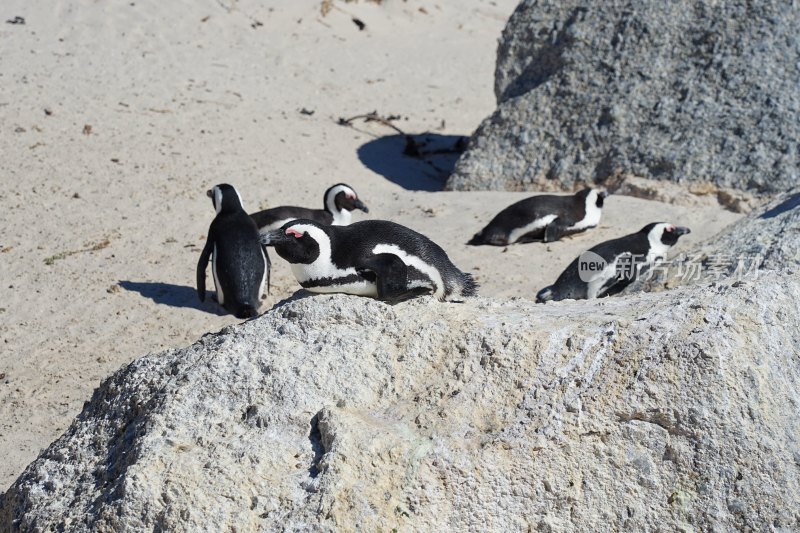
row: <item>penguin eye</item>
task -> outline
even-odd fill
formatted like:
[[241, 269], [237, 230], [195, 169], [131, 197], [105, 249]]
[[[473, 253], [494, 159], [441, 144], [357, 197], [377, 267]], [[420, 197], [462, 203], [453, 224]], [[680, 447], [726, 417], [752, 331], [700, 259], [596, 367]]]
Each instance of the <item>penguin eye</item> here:
[[303, 233], [302, 233], [295, 229], [291, 228], [290, 228], [286, 230], [285, 234], [288, 235], [292, 236], [298, 239], [303, 237]]
[[666, 232], [673, 232], [675, 228], [675, 227], [671, 225], [667, 225], [665, 229]]

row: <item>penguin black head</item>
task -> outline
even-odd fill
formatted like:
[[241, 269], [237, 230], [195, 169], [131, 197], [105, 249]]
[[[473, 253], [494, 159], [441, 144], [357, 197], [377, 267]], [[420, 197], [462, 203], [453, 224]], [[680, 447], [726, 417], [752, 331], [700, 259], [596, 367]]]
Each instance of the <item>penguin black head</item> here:
[[224, 212], [226, 213], [239, 211], [243, 209], [241, 198], [237, 190], [232, 186], [228, 184], [218, 184], [206, 193], [211, 200], [217, 214]]
[[261, 234], [261, 244], [268, 246], [274, 246], [277, 254], [290, 263], [295, 264], [311, 264], [323, 253], [330, 255], [331, 251], [330, 239], [322, 226], [310, 220], [299, 219], [288, 222], [279, 229]]
[[357, 193], [349, 186], [343, 183], [339, 183], [331, 187], [326, 191], [324, 196], [325, 204], [325, 208], [332, 213], [344, 210], [351, 211], [358, 209], [366, 213], [368, 212], [367, 206], [359, 200]]
[[647, 236], [652, 249], [659, 245], [670, 247], [676, 244], [680, 236], [691, 233], [690, 228], [676, 226], [672, 224], [660, 222], [662, 223], [650, 223], [639, 231]]

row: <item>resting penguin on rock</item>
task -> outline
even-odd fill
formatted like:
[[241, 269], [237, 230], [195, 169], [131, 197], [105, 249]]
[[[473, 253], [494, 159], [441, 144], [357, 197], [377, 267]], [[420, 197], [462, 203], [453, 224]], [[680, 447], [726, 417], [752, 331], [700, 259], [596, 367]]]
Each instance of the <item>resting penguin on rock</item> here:
[[311, 220], [294, 220], [284, 225], [281, 229], [262, 234], [262, 244], [275, 247], [277, 253], [291, 264], [292, 271], [303, 288], [315, 293], [332, 293], [336, 292], [373, 297], [393, 304], [419, 295], [431, 293], [440, 300], [471, 296], [476, 293], [477, 285], [470, 274], [464, 273], [454, 266], [442, 248], [423, 235], [393, 222], [378, 220], [361, 221], [347, 226], [325, 226]]
[[266, 276], [268, 285], [270, 262], [266, 249], [261, 245], [258, 230], [254, 222], [243, 209], [240, 196], [233, 186], [221, 183], [206, 193], [211, 198], [217, 214], [210, 226], [206, 243], [197, 265], [197, 292], [201, 301], [205, 301], [205, 280], [206, 270], [210, 257], [212, 261], [212, 270], [219, 304], [238, 318], [256, 317]]
[[540, 195], [522, 200], [507, 207], [497, 214], [487, 226], [473, 237], [467, 244], [472, 245], [480, 245], [484, 244], [500, 246], [516, 243], [525, 243], [540, 240], [544, 242], [553, 242], [564, 236], [582, 231], [596, 226], [600, 221], [604, 200], [607, 196], [606, 192], [587, 188], [572, 195], [563, 196], [551, 195]]
[[368, 213], [368, 207], [360, 201], [354, 189], [344, 183], [339, 183], [326, 190], [323, 199], [324, 209], [318, 210], [292, 206], [281, 206], [250, 214], [261, 233], [282, 227], [287, 222], [298, 219], [309, 219], [325, 225], [349, 225], [352, 217], [351, 211], [358, 209]]
[[669, 249], [676, 244], [680, 236], [690, 233], [690, 229], [666, 223], [651, 223], [636, 233], [604, 242], [595, 246], [577, 258], [563, 271], [554, 284], [539, 291], [537, 295], [537, 302], [541, 303], [549, 301], [568, 299], [588, 299], [617, 294], [634, 281], [636, 277], [658, 261], [665, 258]]

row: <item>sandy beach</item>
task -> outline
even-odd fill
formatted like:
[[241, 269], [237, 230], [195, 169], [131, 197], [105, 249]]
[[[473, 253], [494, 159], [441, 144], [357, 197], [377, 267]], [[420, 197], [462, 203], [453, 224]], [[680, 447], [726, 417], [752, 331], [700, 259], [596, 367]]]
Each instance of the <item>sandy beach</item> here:
[[[350, 183], [370, 209], [369, 214], [355, 212], [354, 219], [390, 219], [420, 231], [441, 245], [458, 267], [475, 275], [483, 296], [532, 298], [578, 254], [600, 241], [630, 233], [653, 221], [670, 221], [693, 229], [677, 249], [687, 249], [741, 217], [717, 206], [683, 207], [616, 195], [608, 198], [600, 228], [555, 243], [519, 245], [506, 248], [465, 246], [466, 241], [505, 206], [531, 194], [506, 192], [437, 192], [455, 156], [448, 154], [419, 159], [402, 156], [403, 138], [384, 124], [356, 119], [347, 127], [338, 120], [376, 111], [405, 133], [428, 134], [429, 147], [451, 146], [462, 136], [468, 136], [495, 107], [493, 80], [496, 42], [517, 0], [338, 2], [208, 0], [164, 3], [151, 0], [116, 3], [70, 0], [39, 2], [6, 0], [0, 10], [0, 154], [1, 201], [0, 270], [0, 488], [3, 492], [44, 447], [66, 429], [100, 381], [135, 358], [167, 348], [189, 345], [205, 333], [239, 321], [209, 301], [199, 303], [194, 286], [195, 269], [214, 210], [204, 191], [223, 181], [237, 186], [249, 212], [278, 205], [322, 206], [322, 192], [336, 182]], [[273, 254], [272, 292], [262, 300], [262, 313], [300, 289], [286, 263]]]

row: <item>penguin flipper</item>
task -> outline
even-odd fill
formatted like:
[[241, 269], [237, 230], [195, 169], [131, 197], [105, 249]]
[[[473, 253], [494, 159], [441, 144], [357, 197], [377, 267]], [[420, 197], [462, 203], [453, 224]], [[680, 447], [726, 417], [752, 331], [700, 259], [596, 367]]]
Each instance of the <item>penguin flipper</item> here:
[[553, 242], [558, 240], [562, 237], [567, 233], [567, 226], [558, 218], [557, 218], [546, 226], [544, 234], [543, 242]]
[[198, 296], [201, 302], [205, 301], [206, 290], [205, 285], [206, 271], [213, 248], [213, 242], [209, 237], [202, 251], [197, 265], [196, 280], [196, 287]]
[[408, 269], [406, 265], [397, 255], [387, 253], [373, 255], [356, 267], [357, 272], [369, 271], [374, 273], [378, 296], [379, 300], [394, 304], [430, 291], [426, 288], [419, 288], [409, 289], [407, 281], [408, 277]]

